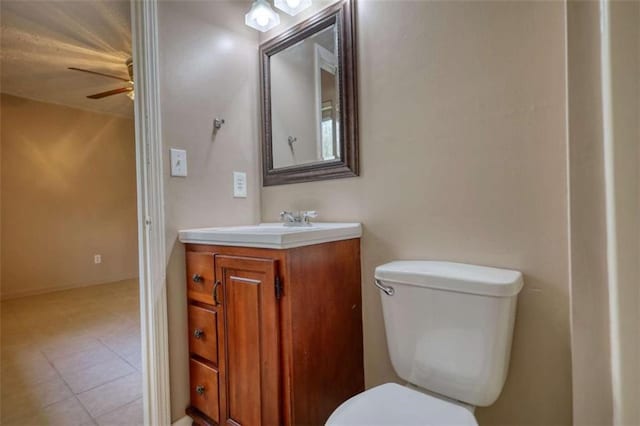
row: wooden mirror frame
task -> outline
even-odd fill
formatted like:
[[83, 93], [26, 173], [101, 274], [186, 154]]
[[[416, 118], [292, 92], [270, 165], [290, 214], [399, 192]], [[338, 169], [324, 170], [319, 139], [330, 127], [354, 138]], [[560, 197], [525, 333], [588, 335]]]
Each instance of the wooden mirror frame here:
[[[358, 110], [356, 52], [355, 0], [342, 0], [262, 44], [260, 50], [262, 125], [262, 150], [263, 186], [269, 186], [341, 178], [359, 176]], [[274, 169], [273, 164], [272, 134], [270, 57], [300, 42], [336, 23], [338, 44], [340, 119], [340, 159], [285, 167]]]

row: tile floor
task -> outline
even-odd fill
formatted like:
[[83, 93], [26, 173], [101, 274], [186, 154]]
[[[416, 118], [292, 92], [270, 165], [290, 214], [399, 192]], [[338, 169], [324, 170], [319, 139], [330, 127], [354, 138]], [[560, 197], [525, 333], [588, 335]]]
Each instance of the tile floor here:
[[0, 424], [4, 426], [54, 426], [109, 425], [131, 426], [142, 424], [141, 353], [138, 284], [136, 279], [119, 282], [5, 301], [0, 304], [1, 339], [0, 344]]

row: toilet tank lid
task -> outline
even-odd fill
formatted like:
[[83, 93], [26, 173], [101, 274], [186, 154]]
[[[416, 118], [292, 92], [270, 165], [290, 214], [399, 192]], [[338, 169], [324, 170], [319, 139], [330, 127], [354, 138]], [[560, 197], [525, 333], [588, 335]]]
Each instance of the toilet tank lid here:
[[377, 267], [375, 271], [375, 278], [383, 282], [409, 285], [443, 290], [498, 297], [507, 297], [517, 295], [523, 287], [522, 275], [519, 271], [459, 263], [438, 261], [394, 261]]

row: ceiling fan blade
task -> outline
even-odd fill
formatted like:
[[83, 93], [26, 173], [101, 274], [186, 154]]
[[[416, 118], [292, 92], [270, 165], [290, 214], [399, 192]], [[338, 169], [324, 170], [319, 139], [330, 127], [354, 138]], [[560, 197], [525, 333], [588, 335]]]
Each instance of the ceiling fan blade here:
[[87, 98], [94, 99], [99, 99], [110, 96], [123, 93], [127, 93], [133, 91], [133, 87], [124, 87], [122, 88], [116, 89], [91, 95], [87, 96]]
[[92, 74], [110, 78], [117, 79], [123, 81], [128, 82], [130, 81], [129, 79], [103, 73], [89, 70], [72, 67], [69, 67], [68, 69]]

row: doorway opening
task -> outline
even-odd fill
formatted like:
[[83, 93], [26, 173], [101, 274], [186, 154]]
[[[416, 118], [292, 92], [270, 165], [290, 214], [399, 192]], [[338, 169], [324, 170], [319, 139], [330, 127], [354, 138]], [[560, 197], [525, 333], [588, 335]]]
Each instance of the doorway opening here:
[[128, 1], [46, 2], [2, 1], [2, 130], [1, 279], [1, 424], [7, 424], [142, 424], [144, 420], [144, 374], [140, 293], [138, 179], [133, 94], [131, 7]]

